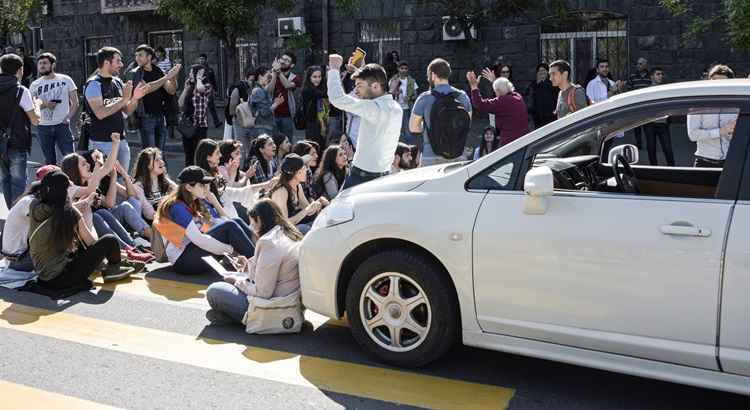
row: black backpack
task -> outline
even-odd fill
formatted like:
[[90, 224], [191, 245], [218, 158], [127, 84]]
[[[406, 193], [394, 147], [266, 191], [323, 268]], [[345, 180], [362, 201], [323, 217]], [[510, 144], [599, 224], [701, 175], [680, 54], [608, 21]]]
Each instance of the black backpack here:
[[17, 86], [15, 94], [15, 105], [13, 106], [9, 121], [7, 127], [0, 128], [0, 155], [4, 155], [7, 151], [9, 141], [14, 131], [14, 123], [18, 109], [17, 107], [20, 103], [21, 97], [22, 99], [23, 89], [19, 86]]
[[448, 94], [441, 94], [434, 90], [430, 93], [435, 97], [430, 113], [430, 120], [431, 124], [427, 127], [427, 132], [429, 141], [434, 153], [447, 159], [453, 159], [463, 155], [471, 125], [471, 119], [469, 114], [459, 100], [459, 92], [454, 91]]

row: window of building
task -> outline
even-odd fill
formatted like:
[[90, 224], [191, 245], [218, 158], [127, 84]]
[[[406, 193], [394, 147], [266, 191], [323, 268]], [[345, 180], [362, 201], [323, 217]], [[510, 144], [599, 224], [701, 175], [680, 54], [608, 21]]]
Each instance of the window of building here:
[[238, 74], [243, 77], [248, 69], [258, 67], [258, 44], [244, 39], [239, 39], [237, 42], [237, 48], [239, 68]]
[[387, 54], [395, 50], [400, 56], [401, 40], [400, 22], [396, 21], [364, 21], [360, 23], [359, 38], [359, 46], [367, 52], [366, 62], [376, 62], [381, 64], [385, 64]]
[[573, 82], [584, 84], [587, 81], [587, 77], [595, 66], [597, 59], [609, 59], [610, 70], [613, 80], [626, 80], [629, 72], [627, 34], [627, 19], [623, 16], [612, 13], [598, 12], [583, 12], [574, 14], [570, 19], [562, 20], [551, 18], [545, 19], [541, 25], [541, 59], [548, 63], [558, 59], [563, 59], [571, 62]]
[[176, 30], [172, 31], [161, 31], [149, 33], [149, 44], [155, 49], [162, 46], [165, 50], [167, 56], [172, 64], [184, 63], [183, 36], [183, 32], [180, 30]]
[[97, 62], [96, 58], [98, 50], [107, 46], [111, 46], [113, 40], [113, 36], [99, 36], [97, 37], [88, 37], [84, 39], [84, 67], [83, 78], [85, 79], [92, 75], [97, 68]]

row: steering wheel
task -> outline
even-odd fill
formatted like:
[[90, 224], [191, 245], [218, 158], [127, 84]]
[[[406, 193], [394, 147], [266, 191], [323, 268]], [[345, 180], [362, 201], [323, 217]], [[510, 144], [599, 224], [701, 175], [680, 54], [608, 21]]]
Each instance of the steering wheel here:
[[[614, 176], [618, 187], [623, 193], [640, 194], [640, 189], [638, 181], [630, 165], [623, 155], [617, 155], [614, 162], [613, 167]], [[621, 166], [622, 168], [622, 176], [621, 173]]]

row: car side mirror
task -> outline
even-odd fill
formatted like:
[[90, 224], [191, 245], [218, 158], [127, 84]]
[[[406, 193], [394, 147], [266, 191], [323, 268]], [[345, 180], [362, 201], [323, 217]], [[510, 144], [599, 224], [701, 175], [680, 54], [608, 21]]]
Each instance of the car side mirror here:
[[524, 188], [526, 195], [524, 203], [524, 213], [532, 215], [538, 215], [546, 213], [548, 206], [548, 201], [547, 197], [554, 195], [554, 178], [551, 168], [545, 166], [541, 166], [528, 171], [525, 177]]
[[608, 163], [613, 165], [617, 156], [621, 154], [630, 165], [639, 163], [639, 152], [638, 148], [634, 145], [630, 144], [625, 144], [623, 145], [615, 146], [609, 151], [608, 156]]

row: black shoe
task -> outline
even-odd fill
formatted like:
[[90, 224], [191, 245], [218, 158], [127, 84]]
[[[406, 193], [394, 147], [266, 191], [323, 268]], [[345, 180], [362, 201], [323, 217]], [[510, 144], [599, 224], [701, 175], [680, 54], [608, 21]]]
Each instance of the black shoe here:
[[135, 269], [124, 264], [120, 263], [121, 264], [109, 264], [106, 268], [102, 273], [103, 282], [108, 283], [118, 281], [127, 278], [135, 272]]
[[229, 324], [235, 322], [228, 315], [221, 311], [213, 309], [211, 309], [206, 312], [205, 316], [207, 320], [208, 320], [213, 324], [221, 325], [224, 324]]

